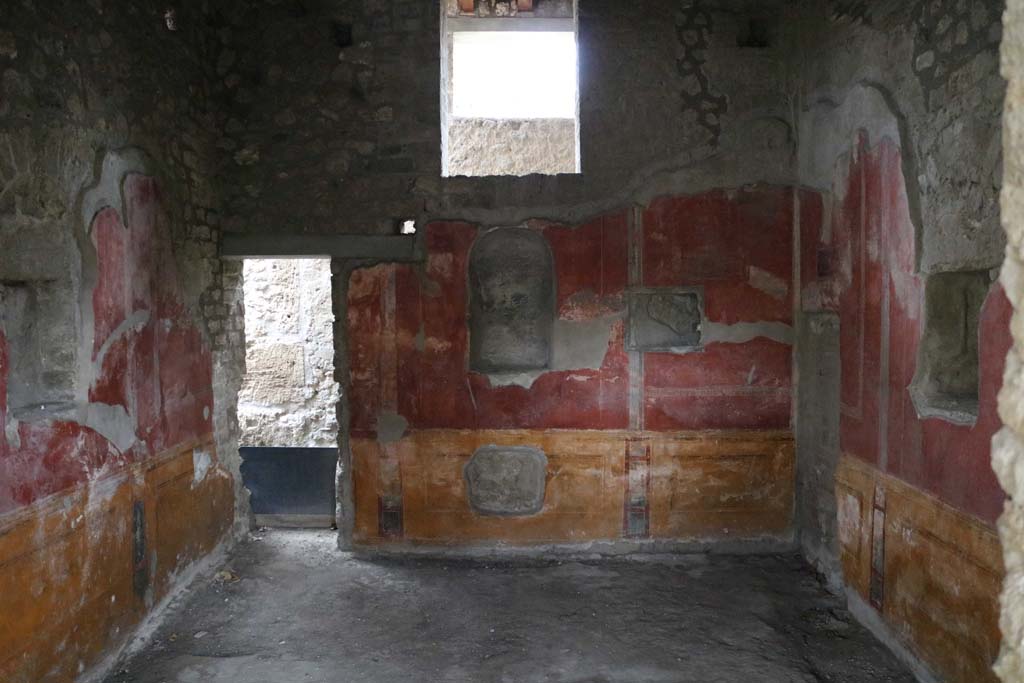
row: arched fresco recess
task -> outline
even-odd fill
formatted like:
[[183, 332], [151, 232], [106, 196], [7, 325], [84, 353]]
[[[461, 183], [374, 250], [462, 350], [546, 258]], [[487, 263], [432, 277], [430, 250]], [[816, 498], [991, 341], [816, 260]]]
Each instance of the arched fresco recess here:
[[483, 234], [472, 248], [469, 267], [470, 303], [469, 318], [470, 344], [470, 369], [475, 372], [500, 374], [550, 368], [552, 351], [552, 333], [555, 320], [553, 259], [550, 247], [540, 234], [527, 229], [515, 228], [499, 228]]

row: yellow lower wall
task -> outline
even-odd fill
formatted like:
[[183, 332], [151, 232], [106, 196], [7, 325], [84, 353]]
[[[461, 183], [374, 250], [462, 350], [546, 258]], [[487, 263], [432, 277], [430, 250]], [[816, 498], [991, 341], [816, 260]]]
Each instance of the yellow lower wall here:
[[852, 457], [843, 456], [836, 477], [841, 562], [847, 584], [875, 607], [911, 650], [950, 683], [980, 683], [998, 681], [990, 668], [999, 651], [998, 602], [1004, 572], [999, 537], [993, 528], [892, 477]]
[[[352, 445], [356, 511], [354, 539], [357, 543], [377, 543], [397, 540], [427, 543], [566, 543], [621, 539], [624, 535], [624, 508], [628, 486], [645, 488], [650, 539], [747, 538], [787, 533], [791, 522], [794, 485], [794, 447], [790, 431], [680, 432], [672, 433], [566, 430], [416, 430], [397, 442], [383, 445], [372, 439], [354, 439]], [[476, 514], [470, 507], [463, 475], [464, 466], [478, 447], [491, 444], [538, 447], [549, 458], [544, 506], [540, 513], [525, 517], [489, 517]], [[381, 532], [382, 500], [401, 500], [401, 538], [387, 538]], [[627, 474], [627, 449], [641, 460], [638, 467], [634, 462], [632, 482]]]
[[[106, 649], [122, 641], [152, 606], [166, 594], [178, 571], [215, 548], [233, 522], [233, 485], [230, 475], [217, 465], [212, 438], [201, 443], [184, 446], [81, 487], [48, 498], [0, 518], [0, 681], [11, 683], [70, 682], [84, 669], [96, 663]], [[197, 477], [192, 454], [198, 451], [201, 466], [207, 453], [213, 462], [205, 476]], [[145, 551], [135, 556], [136, 519], [144, 530]]]

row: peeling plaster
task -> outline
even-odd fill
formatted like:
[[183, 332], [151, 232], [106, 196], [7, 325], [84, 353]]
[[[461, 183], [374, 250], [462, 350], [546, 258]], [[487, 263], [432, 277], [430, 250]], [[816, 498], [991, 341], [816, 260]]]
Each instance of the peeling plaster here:
[[[78, 200], [80, 221], [75, 230], [75, 237], [81, 261], [81, 287], [79, 295], [79, 352], [82, 358], [89, 358], [94, 347], [95, 326], [92, 299], [98, 273], [96, 248], [91, 239], [94, 218], [107, 207], [115, 209], [122, 221], [126, 221], [125, 202], [123, 188], [124, 179], [131, 173], [145, 174], [152, 165], [148, 156], [141, 150], [134, 148], [126, 148], [118, 151], [107, 150], [97, 165], [93, 184], [83, 186]], [[79, 363], [79, 374], [76, 390], [76, 401], [87, 404], [89, 388], [96, 375], [93, 365], [88, 363]]]
[[758, 337], [763, 337], [783, 344], [792, 345], [793, 341], [793, 327], [787, 324], [778, 322], [741, 322], [733, 324], [726, 324], [704, 321], [703, 326], [702, 343], [706, 345], [712, 343], [726, 343], [741, 344], [752, 340]]
[[9, 414], [8, 415], [4, 427], [6, 437], [8, 444], [16, 450], [21, 450], [21, 442], [19, 430], [19, 425], [20, 423]]
[[801, 136], [814, 144], [799, 144], [799, 176], [801, 183], [825, 193], [834, 189], [839, 193], [835, 199], [841, 201], [848, 182], [841, 174], [848, 172], [849, 165], [846, 160], [851, 145], [861, 131], [867, 134], [870, 144], [877, 145], [887, 138], [901, 149], [901, 161], [908, 208], [915, 235], [915, 263], [920, 267], [922, 255], [923, 225], [921, 181], [907, 118], [900, 110], [895, 95], [882, 84], [864, 80], [851, 87], [840, 102], [822, 97], [804, 113], [801, 123]]
[[149, 321], [150, 311], [136, 311], [127, 317], [120, 325], [112, 331], [97, 353], [93, 365], [93, 376], [95, 377], [100, 375], [104, 363], [105, 357], [113, 344], [130, 331], [139, 332]]
[[95, 431], [112, 443], [122, 452], [129, 450], [137, 442], [136, 427], [136, 420], [121, 406], [93, 402], [85, 405], [79, 412], [80, 417], [77, 421]]
[[201, 483], [206, 477], [213, 466], [213, 460], [210, 452], [198, 448], [193, 451], [192, 457], [193, 461], [193, 487]]
[[618, 312], [591, 320], [579, 321], [558, 319], [554, 322], [552, 341], [552, 357], [551, 366], [547, 369], [520, 373], [488, 374], [487, 376], [492, 386], [504, 386], [517, 385], [529, 389], [535, 380], [546, 373], [551, 372], [590, 369], [595, 370], [602, 367], [614, 325], [624, 317], [624, 313]]
[[789, 292], [789, 285], [786, 280], [775, 275], [769, 272], [751, 265], [748, 269], [748, 283], [753, 287], [779, 301], [784, 301]]
[[153, 163], [147, 154], [140, 149], [128, 147], [118, 150], [107, 151], [100, 165], [99, 174], [94, 183], [83, 191], [79, 216], [82, 224], [89, 230], [94, 219], [99, 212], [108, 207], [115, 209], [119, 216], [125, 217], [125, 200], [123, 190], [123, 182], [126, 176], [132, 173], [151, 174]]

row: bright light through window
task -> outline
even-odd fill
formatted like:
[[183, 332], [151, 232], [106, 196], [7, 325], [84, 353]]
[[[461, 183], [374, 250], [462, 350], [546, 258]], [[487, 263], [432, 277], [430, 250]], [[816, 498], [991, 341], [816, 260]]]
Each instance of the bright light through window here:
[[453, 93], [452, 114], [459, 118], [524, 119], [574, 119], [576, 115], [577, 77], [577, 52], [574, 32], [527, 31], [467, 31], [453, 33]]

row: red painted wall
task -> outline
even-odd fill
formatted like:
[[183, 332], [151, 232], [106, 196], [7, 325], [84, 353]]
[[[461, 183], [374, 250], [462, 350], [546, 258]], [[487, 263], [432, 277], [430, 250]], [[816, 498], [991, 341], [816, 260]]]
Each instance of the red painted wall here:
[[[629, 367], [625, 344], [625, 303], [630, 211], [612, 212], [575, 227], [535, 222], [530, 226], [543, 234], [554, 254], [558, 317], [567, 321], [586, 321], [617, 313], [601, 368], [545, 372], [529, 388], [492, 386], [486, 376], [468, 371], [467, 258], [480, 229], [468, 223], [435, 223], [426, 227], [426, 266], [383, 266], [354, 272], [350, 283], [348, 319], [350, 348], [352, 432], [355, 437], [373, 435], [378, 414], [385, 411], [401, 413], [412, 429], [441, 428], [489, 429], [514, 428], [626, 429], [629, 425]], [[657, 200], [642, 213], [643, 285], [651, 287], [703, 285], [708, 319], [722, 324], [767, 321], [791, 324], [791, 194], [788, 189], [760, 186]], [[714, 343], [692, 354], [645, 354], [644, 413], [647, 430], [790, 427], [791, 346], [760, 337], [744, 343]], [[766, 293], [761, 274], [767, 273], [782, 289]]]
[[[923, 327], [924, 280], [915, 272], [915, 233], [909, 215], [898, 146], [886, 138], [873, 145], [864, 133], [841, 163], [831, 211], [823, 211], [823, 196], [806, 192], [801, 213], [803, 298], [804, 310], [836, 310], [840, 315], [841, 395], [840, 442], [842, 450], [939, 497], [955, 507], [992, 523], [1001, 512], [1004, 496], [990, 465], [990, 439], [1000, 426], [996, 404], [1005, 358], [1011, 343], [1009, 323], [1012, 310], [999, 284], [993, 285], [983, 307], [980, 323], [980, 357], [979, 416], [975, 426], [960, 426], [938, 419], [919, 420], [908, 390], [914, 375]], [[831, 212], [831, 225], [826, 226], [823, 218]]]
[[[644, 214], [644, 286], [652, 287], [699, 285], [704, 288], [707, 320], [717, 323], [776, 322], [792, 325], [792, 195], [789, 189], [764, 187], [712, 192], [692, 197], [666, 198], [655, 201]], [[712, 343], [700, 354], [647, 354], [645, 360], [645, 427], [654, 430], [718, 428], [788, 428], [790, 424], [791, 346], [761, 336], [743, 344]], [[767, 275], [780, 289], [769, 291], [758, 281]]]
[[[101, 211], [92, 222], [91, 237], [97, 253], [97, 280], [91, 296], [94, 337], [90, 357], [79, 360], [96, 365], [88, 391], [89, 403], [123, 407], [135, 422], [136, 444], [123, 452], [96, 431], [75, 422], [54, 420], [18, 424], [19, 447], [10, 442], [0, 429], [0, 515], [133, 462], [137, 462], [176, 446], [203, 438], [212, 431], [212, 356], [186, 308], [155, 180], [134, 174], [124, 181], [126, 221], [110, 208]], [[0, 331], [0, 425], [6, 422], [10, 345]], [[128, 319], [135, 315], [137, 325]]]

